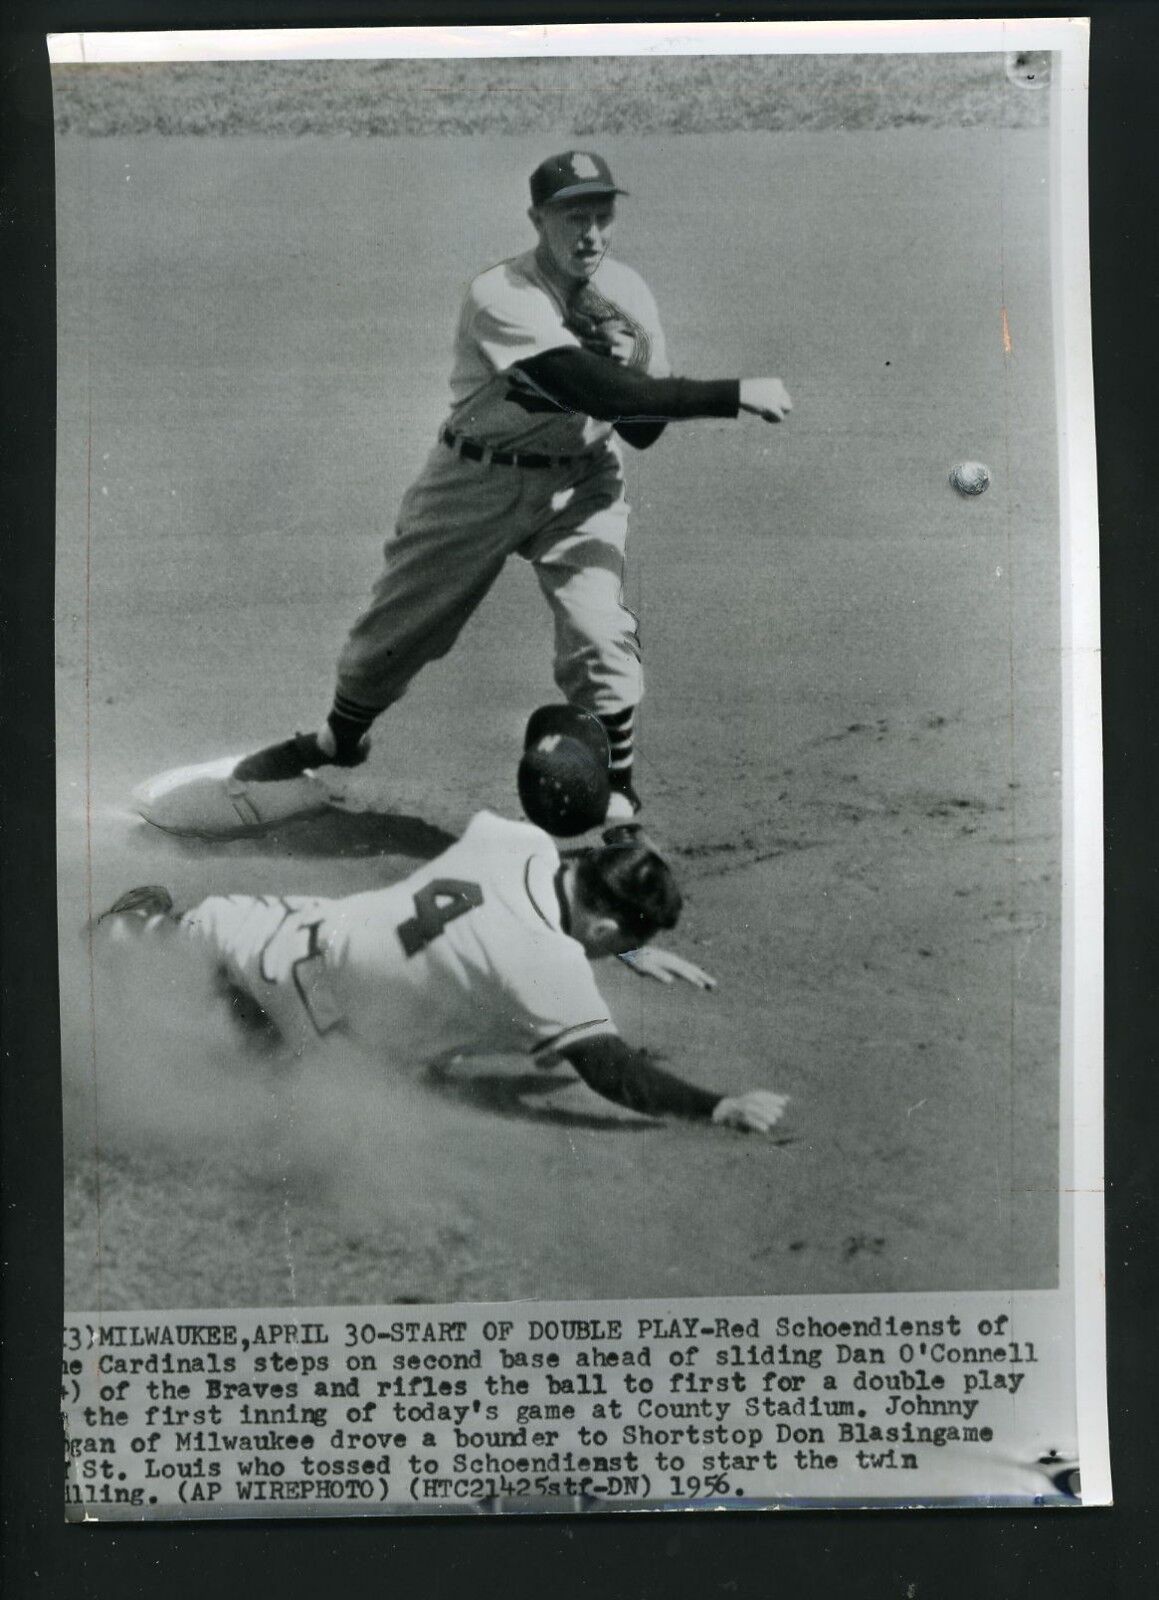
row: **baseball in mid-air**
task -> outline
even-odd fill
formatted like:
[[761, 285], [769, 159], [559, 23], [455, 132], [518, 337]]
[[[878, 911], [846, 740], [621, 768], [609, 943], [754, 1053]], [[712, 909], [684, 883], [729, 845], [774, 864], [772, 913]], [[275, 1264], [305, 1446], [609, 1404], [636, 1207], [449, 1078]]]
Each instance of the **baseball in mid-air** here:
[[991, 475], [987, 466], [980, 462], [968, 461], [955, 465], [950, 473], [949, 480], [954, 489], [965, 496], [976, 496], [985, 492], [991, 482]]

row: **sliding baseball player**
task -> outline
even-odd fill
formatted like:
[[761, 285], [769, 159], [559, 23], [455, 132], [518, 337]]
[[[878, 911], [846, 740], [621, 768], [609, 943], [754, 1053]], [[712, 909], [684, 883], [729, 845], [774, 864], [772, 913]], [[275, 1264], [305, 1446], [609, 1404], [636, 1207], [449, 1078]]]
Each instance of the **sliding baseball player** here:
[[594, 1092], [638, 1112], [689, 1118], [756, 1132], [769, 1132], [783, 1115], [787, 1097], [764, 1089], [733, 1097], [687, 1083], [623, 1041], [594, 980], [590, 962], [619, 955], [643, 975], [710, 989], [714, 981], [690, 961], [647, 946], [658, 930], [676, 926], [682, 898], [669, 865], [636, 827], [612, 830], [603, 844], [563, 860], [551, 838], [539, 828], [482, 811], [450, 849], [393, 886], [335, 899], [295, 896], [214, 895], [178, 916], [167, 891], [156, 886], [129, 891], [98, 922], [96, 934], [121, 946], [163, 940], [178, 954], [206, 962], [225, 998], [240, 998], [293, 1054], [317, 1048], [331, 1038], [349, 1040], [370, 1056], [401, 1065], [490, 1053], [524, 1052], [542, 1066], [567, 1061]]

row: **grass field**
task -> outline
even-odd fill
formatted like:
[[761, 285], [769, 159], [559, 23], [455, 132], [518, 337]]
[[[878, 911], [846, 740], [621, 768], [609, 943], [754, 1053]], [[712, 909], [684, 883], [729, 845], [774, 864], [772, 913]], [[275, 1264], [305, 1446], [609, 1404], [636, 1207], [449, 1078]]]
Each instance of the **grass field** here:
[[[439, 1086], [350, 1058], [308, 1063], [289, 1089], [239, 1057], [227, 1034], [165, 974], [124, 1002], [89, 965], [74, 928], [129, 884], [162, 880], [186, 903], [222, 889], [341, 892], [398, 877], [483, 805], [514, 813], [514, 756], [526, 711], [551, 695], [549, 620], [530, 573], [514, 562], [452, 656], [428, 671], [381, 727], [363, 790], [385, 817], [328, 817], [221, 847], [169, 841], [134, 824], [125, 804], [133, 783], [163, 767], [247, 748], [315, 721], [327, 705], [335, 652], [376, 571], [377, 547], [441, 420], [456, 304], [473, 271], [525, 246], [523, 183], [545, 148], [542, 130], [445, 137], [62, 137], [60, 171], [59, 735], [62, 976], [68, 1098], [67, 1303], [80, 1308], [1043, 1286], [1056, 1280], [1060, 692], [1057, 510], [1045, 127], [958, 127], [610, 133], [598, 142], [629, 189], [616, 248], [655, 288], [678, 370], [701, 375], [778, 371], [797, 402], [784, 429], [734, 422], [683, 424], [630, 466], [630, 602], [641, 614], [649, 683], [639, 742], [649, 822], [680, 862], [690, 908], [672, 943], [721, 978], [714, 996], [663, 990], [615, 969], [601, 980], [624, 1033], [721, 1090], [768, 1084], [794, 1096], [783, 1140], [763, 1141], [621, 1116], [572, 1081], [499, 1060]], [[977, 502], [954, 496], [946, 472], [963, 457], [988, 461], [994, 486]]]
[[591, 136], [756, 131], [867, 130], [894, 127], [1043, 127], [1047, 119], [1049, 68], [1040, 62], [1018, 64], [1011, 54], [794, 55], [348, 60], [338, 68], [329, 61], [199, 62], [56, 67], [53, 75], [56, 126], [60, 134], [273, 135], [336, 134], [345, 137], [419, 135], [540, 134], [559, 129], [563, 145]]

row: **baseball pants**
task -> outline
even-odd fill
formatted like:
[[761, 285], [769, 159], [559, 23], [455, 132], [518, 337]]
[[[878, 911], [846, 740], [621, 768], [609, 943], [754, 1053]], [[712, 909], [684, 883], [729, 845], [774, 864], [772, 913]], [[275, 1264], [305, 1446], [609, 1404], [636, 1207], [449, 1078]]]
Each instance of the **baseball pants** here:
[[308, 897], [277, 898], [235, 895], [209, 897], [184, 914], [178, 925], [181, 934], [194, 941], [227, 981], [252, 999], [277, 1030], [283, 1042], [298, 1054], [338, 1027], [341, 1021], [331, 988], [324, 954], [316, 940], [317, 909]]
[[440, 442], [403, 500], [395, 530], [384, 546], [384, 564], [370, 603], [353, 626], [338, 661], [337, 693], [363, 706], [384, 709], [400, 697], [423, 666], [447, 653], [513, 553], [531, 562], [555, 620], [554, 681], [571, 704], [607, 717], [635, 707], [643, 694], [637, 619], [622, 601], [628, 509], [619, 457], [610, 447], [558, 467], [530, 469], [462, 459]]

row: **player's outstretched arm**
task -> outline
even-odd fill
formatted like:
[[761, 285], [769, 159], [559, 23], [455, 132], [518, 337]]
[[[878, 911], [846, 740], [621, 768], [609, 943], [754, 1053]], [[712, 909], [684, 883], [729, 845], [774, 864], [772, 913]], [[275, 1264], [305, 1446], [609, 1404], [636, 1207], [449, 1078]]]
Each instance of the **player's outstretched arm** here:
[[533, 393], [567, 411], [584, 414], [613, 423], [703, 417], [736, 417], [739, 409], [739, 384], [737, 380], [702, 380], [667, 377], [653, 377], [637, 369], [626, 368], [611, 359], [580, 348], [560, 346], [527, 359], [511, 369]]
[[564, 409], [614, 423], [737, 416], [742, 408], [769, 421], [781, 421], [793, 404], [780, 378], [758, 378], [706, 380], [677, 377], [654, 377], [582, 348], [560, 346], [512, 366], [511, 373], [531, 393]]
[[680, 980], [702, 990], [714, 990], [718, 981], [694, 963], [671, 952], [648, 945], [621, 954], [619, 959], [639, 975], [667, 984]]
[[784, 1098], [761, 1090], [734, 1100], [698, 1087], [657, 1066], [644, 1052], [631, 1047], [617, 1035], [611, 1034], [582, 1041], [564, 1051], [566, 1058], [590, 1089], [613, 1102], [647, 1115], [669, 1115], [704, 1121], [714, 1121], [746, 1131], [768, 1132], [782, 1113]]

